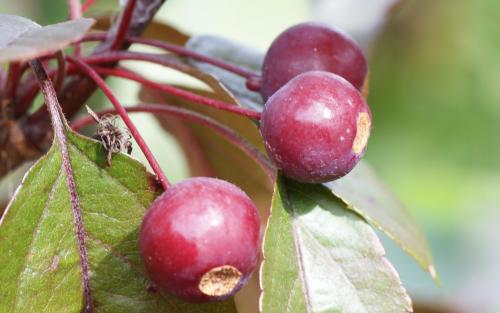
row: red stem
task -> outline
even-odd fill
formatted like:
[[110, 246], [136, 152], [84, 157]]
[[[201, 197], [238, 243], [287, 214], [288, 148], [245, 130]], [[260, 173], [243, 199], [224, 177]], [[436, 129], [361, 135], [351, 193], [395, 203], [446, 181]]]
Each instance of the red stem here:
[[111, 102], [129, 130], [131, 134], [144, 154], [154, 172], [157, 176], [164, 189], [167, 190], [170, 184], [167, 178], [163, 172], [157, 161], [136, 127], [131, 120], [124, 108], [115, 96], [110, 88], [100, 76], [97, 72], [84, 62], [82, 60], [67, 56], [67, 60], [76, 66], [85, 74], [95, 82], [97, 86], [101, 89]]
[[[174, 116], [183, 119], [195, 122], [210, 128], [234, 144], [261, 166], [266, 173], [271, 182], [274, 182], [275, 176], [275, 168], [269, 160], [249, 142], [240, 136], [228, 127], [209, 117], [204, 116], [196, 112], [189, 110], [172, 106], [167, 104], [141, 104], [125, 108], [127, 112], [147, 112], [157, 114], [162, 114]], [[85, 126], [95, 123], [95, 120], [90, 116], [86, 116], [72, 123], [72, 128], [76, 131]], [[99, 117], [106, 114], [116, 114], [116, 110], [109, 109], [96, 113]]]
[[80, 0], [68, 0], [69, 16], [70, 19], [72, 20], [80, 18], [82, 16], [82, 12]]
[[136, 0], [127, 0], [126, 6], [122, 14], [119, 22], [119, 26], [115, 36], [114, 40], [111, 45], [110, 50], [116, 50], [120, 49], [125, 41], [125, 36], [126, 38], [128, 28], [136, 5]]
[[[81, 4], [80, 0], [68, 0], [69, 16], [70, 20], [74, 20], [82, 17], [82, 11]], [[74, 52], [76, 56], [79, 56], [81, 51], [80, 43], [76, 43], [74, 47]], [[57, 89], [55, 90], [59, 93]]]
[[[65, 81], [63, 89], [59, 100], [66, 116], [71, 117], [75, 115], [97, 88], [94, 82], [83, 74]], [[21, 127], [29, 145], [42, 150], [47, 147], [43, 140], [48, 136], [46, 130], [50, 123], [50, 118], [46, 110], [37, 112], [41, 114], [32, 115], [25, 119], [19, 121]], [[130, 24], [127, 35], [134, 36], [140, 36], [151, 22], [154, 16], [162, 5], [167, 0], [137, 0], [137, 5]], [[97, 54], [107, 50], [115, 38], [111, 36], [106, 40], [95, 48], [92, 53]], [[113, 23], [110, 28], [109, 32], [115, 32], [118, 27], [118, 23]], [[116, 64], [107, 64], [106, 66], [112, 67]], [[123, 49], [128, 49], [127, 45], [123, 45]], [[17, 160], [16, 164], [22, 161]]]
[[112, 63], [116, 62], [129, 60], [149, 62], [188, 73], [191, 68], [190, 66], [169, 55], [155, 54], [139, 52], [121, 51], [115, 51], [111, 52], [105, 52], [87, 57], [82, 59], [88, 64]]
[[[198, 61], [213, 65], [248, 79], [251, 79], [259, 76], [258, 74], [230, 63], [201, 54], [178, 45], [158, 40], [146, 38], [134, 37], [128, 37], [124, 39], [130, 43], [136, 43], [150, 46], [162, 49], [166, 51], [174, 53], [178, 55], [188, 57]], [[96, 32], [98, 33], [87, 34], [81, 41], [81, 42], [98, 40], [101, 41], [106, 39], [106, 32]]]
[[[29, 77], [22, 85], [18, 93], [19, 95], [17, 99], [15, 110], [15, 117], [19, 117], [26, 113], [28, 110], [39, 91], [39, 85], [35, 77]], [[62, 51], [58, 51], [58, 52], [48, 55], [39, 58], [39, 60], [48, 61], [54, 58], [56, 59], [58, 67], [57, 72], [53, 70], [48, 70], [48, 76], [52, 79], [56, 76], [55, 86], [55, 90], [59, 96], [61, 90], [63, 86], [66, 75], [66, 62]], [[30, 65], [28, 63], [21, 66], [21, 77], [26, 69], [28, 69]], [[46, 112], [44, 107], [42, 107], [42, 111]]]
[[[23, 85], [18, 92], [20, 95], [16, 104], [15, 111], [15, 117], [19, 117], [26, 113], [37, 95], [40, 88], [38, 83], [36, 79], [34, 80], [30, 80]], [[57, 71], [53, 70], [48, 71], [48, 76], [51, 80], [58, 75], [59, 69]], [[37, 112], [46, 112], [45, 107], [42, 106]]]
[[[153, 88], [159, 88], [159, 86], [163, 86], [163, 91], [174, 95], [197, 103], [206, 105], [232, 112], [254, 119], [259, 120], [260, 118], [260, 112], [240, 107], [221, 101], [208, 98], [177, 88], [164, 84], [160, 84], [154, 83], [135, 74], [134, 73], [118, 71], [113, 74], [111, 71], [109, 75], [114, 75], [129, 79], [135, 80], [143, 84], [150, 82], [157, 85]], [[153, 63], [187, 72], [184, 64], [171, 59], [164, 55], [158, 55], [145, 53], [129, 52], [111, 52], [89, 57], [84, 59], [87, 64], [103, 63], [116, 62], [124, 60], [129, 60], [144, 61]]]
[[[119, 69], [112, 69], [100, 67], [94, 68], [100, 74], [120, 77], [138, 82], [144, 85], [179, 97], [197, 103], [205, 105], [237, 114], [256, 120], [260, 120], [261, 113], [256, 111], [221, 101], [204, 97], [188, 91], [165, 84], [156, 83], [130, 71]], [[147, 61], [183, 71], [188, 71], [184, 67], [184, 63], [178, 63], [163, 55], [159, 55], [130, 52], [112, 52], [94, 56], [88, 57], [83, 60], [89, 64], [114, 62], [122, 60], [132, 60]], [[33, 101], [38, 91], [38, 85], [32, 84], [26, 91], [21, 99], [20, 103], [28, 105]], [[41, 108], [30, 117], [31, 120], [36, 120], [44, 115], [44, 108]], [[74, 74], [74, 68], [70, 66], [68, 69], [68, 74]], [[48, 75], [53, 76], [55, 72], [51, 71]]]
[[57, 76], [54, 87], [56, 91], [56, 94], [60, 95], [66, 74], [66, 62], [64, 56], [64, 52], [63, 54], [62, 50], [56, 54], [58, 70], [57, 72]]
[[103, 75], [120, 77], [138, 82], [144, 86], [152, 88], [190, 101], [240, 115], [253, 119], [258, 120], [260, 119], [260, 112], [238, 106], [221, 101], [209, 98], [166, 84], [156, 83], [130, 71], [118, 68], [111, 69], [107, 68], [98, 67], [94, 68], [98, 73]]
[[[48, 60], [50, 60], [57, 57], [57, 52], [42, 56], [38, 58], [38, 59], [44, 62], [45, 62]], [[21, 80], [24, 75], [24, 74], [30, 67], [29, 61], [28, 63], [24, 63], [21, 65], [20, 74], [19, 76]], [[36, 80], [33, 76], [33, 82], [36, 82]], [[38, 84], [37, 85], [38, 87]]]
[[63, 169], [65, 174], [70, 196], [74, 222], [76, 228], [80, 257], [80, 264], [82, 268], [82, 277], [84, 293], [84, 301], [85, 307], [83, 313], [89, 313], [93, 311], [89, 272], [89, 265], [85, 240], [85, 232], [78, 195], [69, 153], [67, 145], [66, 130], [66, 122], [63, 116], [58, 102], [56, 93], [48, 76], [40, 60], [34, 60], [29, 63], [40, 85], [40, 87], [44, 95], [48, 110], [50, 114], [55, 136], [55, 140], [57, 140], [61, 151]]
[[261, 77], [252, 77], [248, 79], [247, 78], [246, 85], [247, 89], [251, 91], [258, 92], [261, 90], [261, 82], [262, 84]]
[[6, 74], [4, 70], [0, 67], [0, 99], [4, 98], [3, 97], [4, 88], [4, 84], [6, 81]]
[[86, 0], [82, 5], [82, 10], [81, 8], [82, 13], [84, 13], [94, 4], [94, 0]]
[[19, 83], [21, 71], [21, 67], [20, 63], [16, 62], [12, 62], [14, 63], [10, 63], [8, 73], [6, 85], [5, 90], [4, 99], [10, 99], [15, 100], [16, 91]]

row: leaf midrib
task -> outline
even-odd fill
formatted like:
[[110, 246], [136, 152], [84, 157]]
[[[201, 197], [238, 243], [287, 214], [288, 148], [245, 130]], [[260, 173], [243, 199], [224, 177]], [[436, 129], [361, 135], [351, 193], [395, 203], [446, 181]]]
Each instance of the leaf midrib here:
[[5, 49], [9, 47], [14, 43], [25, 36], [25, 34], [35, 29], [35, 30], [43, 27], [39, 26], [41, 25], [34, 24], [27, 27], [27, 28], [16, 37], [14, 38], [5, 45], [4, 47], [0, 47], [1, 50]]
[[[323, 246], [317, 239], [308, 229], [308, 227], [301, 223], [297, 216], [294, 203], [291, 201], [288, 190], [291, 189], [314, 202], [317, 202], [306, 193], [296, 189], [285, 186], [286, 190], [286, 199], [291, 208], [292, 213], [292, 226], [294, 241], [299, 250], [301, 249], [297, 243], [297, 238], [298, 234], [296, 228], [296, 227], [300, 227], [313, 241], [319, 248], [325, 252], [328, 256], [332, 263], [336, 264], [342, 269], [341, 273], [345, 278], [348, 283], [352, 286], [354, 291], [356, 295], [356, 299], [363, 305], [365, 312], [367, 312], [365, 305], [361, 298], [359, 294], [358, 288], [353, 284], [351, 280], [347, 275], [343, 267], [339, 262], [337, 262], [328, 249]], [[309, 289], [307, 281], [305, 278], [305, 273], [303, 270], [303, 262], [302, 253], [298, 253], [297, 258], [299, 259], [299, 263], [298, 270], [303, 273], [298, 275], [304, 278], [302, 279], [306, 297], [305, 298], [306, 307], [309, 313], [313, 311], [311, 306], [310, 308], [308, 292], [309, 294]]]
[[[301, 284], [304, 295], [305, 305], [307, 312], [310, 313], [312, 309], [309, 303], [308, 289], [306, 286], [305, 271], [304, 273], [303, 267], [302, 254], [300, 246], [298, 243], [297, 233], [295, 228], [296, 226], [294, 222], [296, 214], [295, 213], [295, 207], [293, 204], [288, 191], [288, 188], [284, 182], [283, 186], [285, 190], [285, 203], [289, 205], [291, 209], [292, 213], [291, 220], [292, 231], [297, 259], [298, 259], [298, 264], [297, 268], [299, 276], [298, 278], [302, 280], [303, 284]], [[293, 285], [292, 289], [289, 293], [289, 296], [293, 290]]]

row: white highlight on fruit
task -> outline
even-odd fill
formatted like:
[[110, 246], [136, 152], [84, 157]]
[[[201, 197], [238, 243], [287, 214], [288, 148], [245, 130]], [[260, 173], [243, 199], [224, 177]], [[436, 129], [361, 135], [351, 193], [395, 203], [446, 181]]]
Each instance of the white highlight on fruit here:
[[223, 215], [222, 217], [218, 210], [210, 210], [209, 215], [209, 222], [212, 227], [216, 227], [222, 224], [223, 220]]
[[295, 116], [296, 120], [303, 122], [308, 122], [313, 123], [321, 121], [326, 119], [328, 120], [333, 118], [333, 113], [331, 109], [326, 105], [322, 102], [316, 101], [310, 105], [305, 108], [298, 110]]

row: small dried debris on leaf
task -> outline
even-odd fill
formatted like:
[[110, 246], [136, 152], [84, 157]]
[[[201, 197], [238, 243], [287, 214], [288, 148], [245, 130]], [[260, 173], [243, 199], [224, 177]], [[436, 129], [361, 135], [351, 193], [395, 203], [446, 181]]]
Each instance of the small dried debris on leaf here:
[[117, 116], [109, 114], [106, 114], [100, 117], [87, 106], [86, 107], [88, 112], [97, 123], [97, 127], [96, 132], [93, 138], [100, 141], [103, 145], [107, 153], [107, 158], [106, 158], [108, 166], [111, 166], [111, 162], [113, 153], [117, 153], [125, 150], [129, 155], [132, 151], [132, 145], [130, 132], [117, 125]]

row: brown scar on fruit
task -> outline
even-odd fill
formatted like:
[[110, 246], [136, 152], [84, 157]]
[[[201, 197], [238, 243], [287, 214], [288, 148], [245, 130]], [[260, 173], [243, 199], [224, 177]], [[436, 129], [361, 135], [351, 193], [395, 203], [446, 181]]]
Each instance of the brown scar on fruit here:
[[216, 267], [205, 273], [202, 277], [198, 286], [199, 290], [203, 293], [209, 296], [223, 296], [231, 293], [234, 289], [239, 284], [242, 274], [239, 270], [232, 266], [228, 265], [223, 265], [225, 266]]
[[367, 143], [370, 133], [371, 122], [368, 113], [362, 112], [358, 115], [357, 124], [357, 129], [356, 136], [353, 143], [352, 150], [357, 154], [361, 153], [365, 147]]

